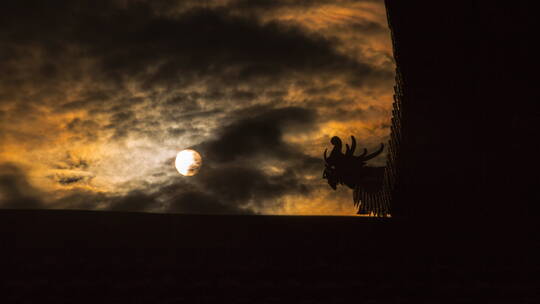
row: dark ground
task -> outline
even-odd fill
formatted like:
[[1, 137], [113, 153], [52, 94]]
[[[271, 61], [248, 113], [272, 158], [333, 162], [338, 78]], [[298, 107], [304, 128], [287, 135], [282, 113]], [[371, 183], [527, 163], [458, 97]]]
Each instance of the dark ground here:
[[531, 234], [525, 233], [518, 235], [501, 226], [500, 231], [485, 231], [480, 224], [475, 228], [458, 223], [453, 228], [441, 229], [435, 222], [412, 225], [405, 220], [381, 220], [353, 217], [233, 216], [160, 215], [154, 214], [76, 211], [24, 211], [2, 210], [0, 214], [1, 268], [2, 303], [30, 303], [43, 302], [70, 303], [191, 303], [210, 301], [233, 303], [343, 303], [353, 301], [371, 303], [537, 303], [539, 299], [537, 288], [539, 281], [533, 277], [539, 270]]

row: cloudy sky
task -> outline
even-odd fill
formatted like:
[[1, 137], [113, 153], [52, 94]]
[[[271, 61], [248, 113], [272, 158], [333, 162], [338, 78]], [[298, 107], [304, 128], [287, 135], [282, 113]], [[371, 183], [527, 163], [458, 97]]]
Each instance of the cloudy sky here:
[[[158, 1], [130, 0], [107, 1], [6, 1], [0, 5], [0, 208], [37, 208], [192, 213], [295, 214], [355, 215], [350, 188], [333, 191], [322, 177], [323, 167], [322, 154], [334, 134], [344, 138], [355, 135], [360, 148], [374, 149], [388, 140], [394, 76], [390, 37], [383, 1], [268, 0]], [[174, 168], [174, 157], [183, 148], [194, 148], [203, 156], [203, 166], [198, 175], [182, 177]], [[373, 164], [384, 164], [385, 157], [378, 157]]]

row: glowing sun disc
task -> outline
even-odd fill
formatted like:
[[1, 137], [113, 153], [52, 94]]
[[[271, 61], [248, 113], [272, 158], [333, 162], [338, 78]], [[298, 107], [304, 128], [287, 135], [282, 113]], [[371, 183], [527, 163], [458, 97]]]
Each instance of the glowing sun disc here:
[[185, 176], [192, 176], [198, 173], [202, 164], [202, 159], [200, 155], [197, 151], [190, 149], [186, 149], [181, 151], [177, 154], [175, 162], [175, 166], [179, 173]]

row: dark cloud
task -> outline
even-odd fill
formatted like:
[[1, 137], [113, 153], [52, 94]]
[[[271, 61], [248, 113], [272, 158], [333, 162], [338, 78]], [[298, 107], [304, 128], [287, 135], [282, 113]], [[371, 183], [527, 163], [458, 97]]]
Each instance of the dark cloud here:
[[114, 199], [110, 205], [109, 210], [116, 211], [132, 211], [139, 212], [148, 211], [148, 209], [155, 208], [160, 205], [156, 201], [154, 196], [145, 193], [141, 191], [136, 190], [131, 192], [124, 196]]
[[72, 176], [70, 177], [60, 177], [58, 180], [59, 183], [63, 185], [68, 185], [79, 182], [85, 178], [84, 176]]
[[126, 110], [128, 111], [120, 111], [113, 114], [109, 121], [109, 124], [105, 126], [106, 129], [110, 129], [114, 130], [113, 139], [119, 139], [123, 138], [127, 136], [129, 131], [135, 127], [139, 122], [132, 111]]
[[[313, 128], [316, 121], [316, 111], [295, 107], [274, 109], [259, 106], [239, 111], [230, 115], [232, 123], [219, 131], [216, 138], [193, 147], [202, 153], [205, 163], [198, 175], [190, 178], [193, 185], [178, 183], [162, 187], [156, 193], [165, 197], [172, 202], [170, 212], [218, 213], [234, 213], [257, 212], [267, 204], [278, 206], [280, 197], [287, 194], [308, 194], [311, 190], [311, 185], [304, 183], [303, 174], [320, 170], [321, 160], [303, 154], [299, 148], [285, 142], [283, 138], [284, 134], [292, 134]], [[275, 166], [281, 166], [282, 173], [265, 172], [260, 165], [261, 160], [277, 162]]]
[[[68, 81], [90, 77], [94, 81], [116, 84], [116, 89], [124, 88], [126, 79], [136, 79], [148, 88], [158, 85], [180, 86], [209, 77], [226, 85], [235, 85], [242, 82], [256, 83], [262, 79], [266, 84], [277, 81], [283, 76], [293, 72], [314, 73], [331, 77], [348, 74], [353, 82], [358, 83], [378, 75], [386, 77], [384, 72], [340, 54], [334, 50], [335, 40], [307, 32], [298, 27], [276, 23], [262, 23], [253, 17], [231, 16], [226, 8], [220, 7], [213, 9], [192, 9], [175, 16], [158, 15], [151, 4], [140, 1], [124, 7], [114, 5], [113, 1], [97, 5], [92, 1], [58, 1], [53, 5], [7, 1], [1, 14], [3, 33], [0, 37], [3, 46], [4, 68], [11, 72], [2, 78], [2, 82], [10, 82], [13, 88], [22, 84], [15, 80], [30, 81], [35, 84]], [[107, 86], [97, 89], [95, 84], [93, 90], [86, 92], [87, 97], [64, 105], [69, 108], [97, 101], [109, 100], [111, 91]], [[61, 95], [53, 85], [42, 86], [41, 95]], [[91, 70], [82, 65], [86, 59], [97, 63]], [[237, 98], [251, 98], [250, 92], [238, 91]], [[26, 73], [22, 70], [35, 69], [36, 73]], [[25, 65], [17, 65], [22, 60], [26, 61]]]
[[275, 176], [269, 176], [260, 169], [236, 166], [224, 166], [219, 168], [215, 168], [208, 174], [201, 174], [199, 179], [206, 188], [215, 193], [227, 201], [239, 204], [245, 203], [255, 199], [255, 205], [262, 205], [261, 200], [274, 199], [284, 194], [292, 192], [308, 192], [307, 188], [300, 183], [300, 179], [296, 175], [294, 171], [290, 170], [282, 174]]
[[89, 210], [95, 210], [103, 204], [108, 203], [111, 199], [110, 197], [102, 193], [86, 190], [78, 189], [75, 191], [71, 191], [65, 195], [61, 197], [56, 199], [51, 205], [53, 208], [60, 209]]
[[[282, 139], [286, 129], [307, 129], [315, 127], [316, 117], [316, 111], [297, 107], [287, 107], [289, 108], [269, 109], [261, 113], [253, 114], [249, 113], [254, 109], [248, 109], [232, 115], [242, 117], [230, 125], [223, 128], [218, 134], [218, 138], [214, 140], [206, 142], [196, 147], [204, 153], [207, 159], [218, 162], [226, 162], [241, 158], [247, 158], [259, 155], [279, 157], [287, 160], [296, 150]], [[257, 110], [261, 110], [258, 106]]]
[[65, 128], [73, 133], [78, 135], [72, 140], [79, 139], [89, 141], [93, 141], [97, 140], [98, 136], [96, 133], [96, 130], [99, 130], [101, 127], [99, 123], [94, 120], [89, 120], [77, 118], [73, 118], [70, 122], [66, 124]]
[[366, 20], [358, 20], [358, 21], [352, 24], [348, 30], [352, 29], [353, 30], [359, 33], [365, 34], [376, 33], [384, 33], [387, 29], [382, 24]]
[[182, 135], [186, 133], [186, 130], [181, 128], [169, 128], [167, 131], [170, 136], [175, 137]]
[[0, 208], [17, 209], [30, 209], [43, 207], [43, 205], [39, 198], [39, 191], [32, 186], [28, 181], [23, 171], [19, 168], [11, 164], [0, 164]]
[[[141, 76], [147, 86], [174, 81], [175, 85], [186, 83], [193, 79], [220, 77], [220, 81], [226, 84], [235, 84], [239, 82], [252, 82], [257, 79], [276, 81], [280, 76], [296, 71], [306, 73], [317, 72], [343, 75], [347, 71], [354, 78], [368, 77], [378, 72], [368, 65], [354, 61], [335, 52], [333, 46], [336, 42], [320, 36], [302, 31], [300, 28], [274, 23], [261, 24], [257, 19], [228, 16], [227, 10], [189, 10], [174, 19], [166, 19], [150, 15], [137, 16], [128, 26], [116, 26], [123, 19], [131, 19], [136, 12], [126, 12], [112, 19], [106, 19], [103, 26], [116, 29], [107, 31], [107, 38], [97, 35], [90, 36], [96, 38], [81, 42], [102, 58], [103, 70], [114, 78], [124, 74]], [[155, 71], [147, 72], [149, 66], [156, 66]], [[111, 20], [115, 24], [105, 24]]]
[[70, 170], [77, 170], [75, 169], [82, 170], [87, 169], [89, 166], [89, 162], [86, 160], [82, 158], [73, 156], [70, 152], [66, 152], [65, 157], [54, 166], [55, 169]]
[[180, 194], [173, 199], [168, 210], [169, 212], [178, 213], [201, 214], [253, 214], [254, 212], [248, 209], [242, 209], [235, 205], [234, 204], [226, 203], [215, 196], [204, 192], [188, 191]]
[[303, 184], [294, 171], [290, 170], [276, 176], [268, 175], [260, 169], [231, 165], [213, 168], [197, 175], [192, 179], [196, 186], [187, 191], [185, 186], [181, 184], [168, 185], [157, 191], [157, 195], [166, 195], [171, 203], [168, 211], [182, 213], [241, 214], [250, 214], [257, 213], [267, 204], [278, 206], [278, 199], [283, 195], [297, 193], [305, 194], [309, 193], [309, 187]]
[[[310, 192], [310, 186], [304, 183], [302, 174], [318, 169], [321, 161], [305, 155], [297, 148], [283, 141], [283, 134], [304, 131], [314, 127], [316, 120], [316, 111], [295, 107], [274, 109], [262, 107], [254, 107], [231, 114], [232, 123], [221, 130], [214, 139], [193, 147], [204, 155], [205, 164], [199, 174], [191, 178], [198, 190], [185, 191], [194, 187], [181, 184], [175, 184], [164, 187], [157, 192], [172, 198], [171, 211], [178, 212], [223, 213], [235, 213], [256, 212], [269, 203], [277, 206], [280, 197], [287, 194], [306, 194]], [[253, 166], [252, 162], [256, 159], [274, 160], [279, 163], [283, 172], [278, 174], [267, 172], [259, 166]], [[197, 200], [203, 201], [202, 205], [194, 204]]]

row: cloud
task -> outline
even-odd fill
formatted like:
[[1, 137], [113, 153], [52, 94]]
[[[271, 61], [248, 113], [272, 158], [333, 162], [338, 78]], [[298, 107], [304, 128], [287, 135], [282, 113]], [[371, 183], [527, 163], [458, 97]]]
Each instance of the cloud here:
[[[241, 158], [248, 158], [253, 156], [262, 155], [270, 157], [276, 157], [287, 159], [295, 153], [294, 148], [284, 141], [283, 136], [286, 130], [297, 130], [315, 128], [316, 112], [313, 110], [297, 107], [292, 107], [266, 110], [257, 107], [243, 111], [232, 116], [239, 116], [238, 120], [228, 126], [224, 127], [219, 133], [216, 139], [203, 143], [195, 148], [201, 150], [210, 161], [226, 162]], [[256, 114], [248, 113], [255, 110], [262, 111]]]
[[0, 165], [0, 208], [15, 209], [30, 209], [43, 207], [41, 200], [39, 198], [39, 191], [32, 186], [28, 181], [23, 171], [19, 168], [12, 164], [5, 163]]
[[82, 158], [78, 158], [74, 156], [70, 153], [66, 151], [65, 157], [55, 165], [56, 170], [57, 169], [68, 170], [84, 170], [88, 168], [89, 166], [88, 160], [86, 160]]
[[64, 185], [68, 185], [71, 184], [76, 183], [84, 179], [86, 177], [82, 176], [73, 176], [71, 177], [60, 177], [58, 180], [59, 183]]
[[[393, 68], [386, 44], [377, 42], [388, 35], [381, 1], [242, 1], [94, 1], [86, 0], [43, 2], [6, 0], [0, 10], [0, 71], [0, 162], [9, 162], [26, 169], [5, 179], [5, 184], [18, 185], [17, 201], [28, 198], [26, 205], [39, 207], [160, 212], [256, 213], [280, 207], [284, 197], [306, 197], [316, 189], [322, 167], [320, 156], [332, 134], [347, 137], [354, 133], [364, 146], [375, 146], [386, 136], [393, 77]], [[179, 182], [171, 162], [178, 149], [192, 147], [203, 154], [204, 166], [199, 176]], [[40, 182], [31, 187], [25, 176]], [[32, 189], [43, 191], [42, 196], [30, 194]]]
[[[253, 16], [230, 15], [227, 8], [219, 7], [212, 9], [194, 8], [173, 16], [158, 14], [151, 4], [143, 1], [125, 7], [115, 6], [113, 1], [102, 5], [91, 5], [85, 1], [55, 2], [55, 5], [37, 5], [32, 9], [28, 9], [28, 3], [10, 2], [2, 13], [4, 31], [10, 34], [0, 36], [0, 40], [4, 46], [5, 69], [10, 72], [1, 79], [13, 87], [24, 85], [20, 80], [36, 84], [41, 82], [41, 90], [34, 97], [61, 96], [63, 87], [54, 86], [68, 81], [96, 81], [91, 90], [82, 93], [87, 97], [68, 103], [64, 107], [71, 108], [109, 99], [114, 90], [125, 89], [127, 80], [139, 81], [146, 89], [161, 85], [170, 86], [185, 86], [192, 82], [210, 79], [226, 85], [235, 85], [242, 82], [254, 84], [261, 80], [265, 83], [278, 81], [285, 75], [296, 72], [305, 73], [315, 73], [328, 76], [347, 75], [356, 83], [378, 76], [385, 77], [387, 73], [380, 71], [366, 63], [356, 61], [335, 51], [336, 42], [331, 38], [304, 31], [301, 27], [274, 22], [262, 23]], [[14, 95], [17, 90], [9, 90]]]
[[278, 206], [281, 195], [289, 193], [301, 193], [305, 194], [309, 192], [308, 186], [304, 185], [292, 171], [276, 176], [272, 176], [259, 169], [240, 166], [228, 165], [213, 168], [193, 177], [193, 186], [187, 187], [181, 184], [174, 184], [168, 185], [157, 191], [156, 195], [166, 197], [170, 204], [167, 211], [181, 213], [240, 214], [250, 214], [259, 213], [268, 205]]
[[149, 209], [156, 208], [159, 204], [152, 195], [146, 194], [141, 191], [135, 190], [124, 196], [114, 199], [110, 204], [109, 210], [116, 211], [130, 211], [139, 212], [148, 211]]
[[[191, 199], [197, 197], [205, 202], [203, 209], [207, 212], [229, 212], [233, 210], [237, 212], [260, 212], [266, 204], [279, 205], [279, 199], [282, 195], [294, 193], [308, 193], [310, 188], [308, 184], [303, 183], [301, 175], [316, 168], [320, 161], [303, 154], [300, 149], [284, 141], [283, 135], [287, 133], [300, 133], [304, 130], [309, 130], [315, 126], [316, 118], [315, 111], [297, 107], [280, 108], [276, 109], [260, 107], [254, 107], [234, 114], [230, 117], [234, 122], [222, 129], [215, 138], [193, 147], [202, 153], [205, 163], [200, 173], [192, 178], [193, 183], [200, 189], [198, 192], [188, 191], [189, 196], [185, 196], [182, 191], [183, 186], [178, 186], [181, 194], [175, 197], [171, 210], [200, 210], [191, 208]], [[281, 172], [276, 173], [265, 170], [262, 166], [262, 162], [274, 162]], [[259, 167], [251, 164], [258, 161]], [[169, 191], [175, 186], [168, 186]]]
[[235, 205], [234, 204], [226, 203], [215, 196], [204, 192], [189, 191], [183, 192], [174, 198], [171, 202], [168, 211], [174, 213], [201, 214], [253, 214], [254, 212], [248, 209], [242, 209]]

